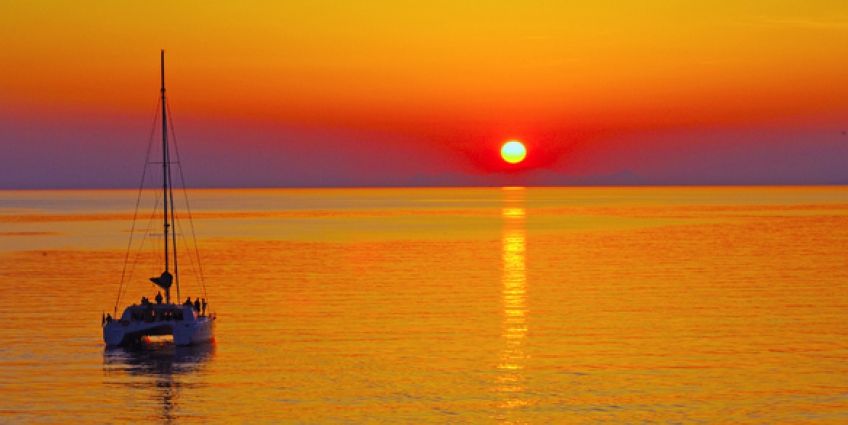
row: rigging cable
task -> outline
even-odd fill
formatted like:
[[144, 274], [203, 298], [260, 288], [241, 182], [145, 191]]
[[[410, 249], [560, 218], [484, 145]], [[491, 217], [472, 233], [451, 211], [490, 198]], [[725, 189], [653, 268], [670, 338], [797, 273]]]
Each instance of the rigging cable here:
[[[191, 246], [185, 236], [186, 232], [182, 228], [182, 222], [177, 220], [176, 225], [180, 239], [184, 245], [184, 246], [189, 247]], [[199, 273], [196, 269], [194, 265], [195, 260], [192, 255], [188, 255], [189, 266], [188, 266], [192, 274], [195, 278], [195, 283], [199, 283]]]
[[[152, 212], [149, 218], [146, 226], [144, 235], [139, 245], [135, 255], [134, 260], [127, 276], [127, 282], [132, 278], [135, 269], [138, 263], [146, 241], [152, 227], [153, 222], [157, 215], [159, 203], [160, 200], [158, 191], [156, 191], [153, 211]], [[150, 287], [157, 288], [154, 284], [150, 283]], [[160, 248], [160, 252], [158, 256], [161, 257], [161, 246]]]
[[113, 311], [113, 315], [117, 316], [117, 310], [124, 287], [127, 265], [132, 245], [135, 229], [142, 193], [147, 172], [149, 157], [151, 151], [153, 138], [154, 138], [156, 129], [156, 123], [159, 115], [158, 108], [159, 110], [161, 99], [157, 104], [146, 152], [143, 170], [139, 186], [136, 204], [130, 231], [130, 236], [125, 256], [118, 294]]
[[176, 154], [180, 179], [182, 185], [183, 193], [186, 205], [186, 210], [189, 221], [194, 247], [195, 254], [198, 266], [199, 278], [202, 288], [204, 299], [209, 300], [205, 283], [205, 279], [202, 266], [193, 219], [187, 192], [177, 140], [175, 133], [173, 121], [173, 115], [170, 108], [170, 103], [166, 101], [167, 114], [170, 126], [172, 143]]

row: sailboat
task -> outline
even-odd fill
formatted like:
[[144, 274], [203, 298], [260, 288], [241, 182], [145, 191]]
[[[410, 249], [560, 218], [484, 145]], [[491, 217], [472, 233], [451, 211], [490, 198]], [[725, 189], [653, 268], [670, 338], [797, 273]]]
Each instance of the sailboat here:
[[[104, 341], [108, 346], [128, 345], [136, 343], [150, 336], [172, 335], [175, 346], [185, 346], [199, 344], [214, 340], [215, 314], [206, 314], [207, 307], [205, 297], [201, 306], [199, 298], [192, 303], [189, 298], [182, 304], [171, 302], [171, 291], [172, 285], [176, 290], [178, 300], [180, 295], [177, 261], [177, 243], [171, 172], [171, 163], [168, 140], [168, 122], [165, 83], [164, 49], [160, 57], [162, 124], [162, 163], [163, 181], [162, 188], [163, 210], [162, 214], [164, 247], [164, 272], [149, 280], [165, 292], [164, 300], [159, 292], [153, 302], [143, 296], [140, 304], [133, 304], [126, 307], [120, 318], [104, 315], [101, 321]], [[114, 310], [117, 317], [117, 301]], [[118, 301], [122, 291], [119, 287]]]

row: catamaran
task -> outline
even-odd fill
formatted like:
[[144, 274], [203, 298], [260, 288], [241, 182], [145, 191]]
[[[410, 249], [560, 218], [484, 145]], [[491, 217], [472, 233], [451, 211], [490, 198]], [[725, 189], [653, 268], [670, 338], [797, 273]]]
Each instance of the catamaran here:
[[198, 344], [214, 340], [214, 328], [216, 317], [213, 313], [207, 314], [206, 298], [201, 302], [199, 297], [193, 302], [188, 299], [181, 304], [171, 302], [171, 291], [172, 285], [176, 290], [178, 301], [180, 297], [179, 276], [173, 190], [171, 174], [171, 163], [168, 139], [168, 110], [166, 100], [164, 58], [164, 49], [160, 55], [161, 84], [160, 92], [162, 131], [162, 180], [164, 259], [164, 271], [158, 276], [150, 278], [151, 282], [163, 290], [165, 295], [163, 300], [160, 292], [152, 301], [143, 296], [140, 303], [127, 306], [121, 316], [117, 319], [117, 309], [123, 288], [123, 276], [114, 310], [115, 317], [104, 315], [101, 320], [104, 341], [108, 346], [127, 345], [139, 342], [149, 336], [171, 335], [175, 345], [182, 346]]

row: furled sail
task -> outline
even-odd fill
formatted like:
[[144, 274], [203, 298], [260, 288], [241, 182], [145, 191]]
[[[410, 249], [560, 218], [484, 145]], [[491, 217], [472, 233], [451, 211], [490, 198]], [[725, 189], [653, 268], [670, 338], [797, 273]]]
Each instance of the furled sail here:
[[167, 290], [169, 289], [173, 282], [173, 278], [172, 274], [165, 270], [159, 277], [150, 277], [150, 281], [164, 289]]

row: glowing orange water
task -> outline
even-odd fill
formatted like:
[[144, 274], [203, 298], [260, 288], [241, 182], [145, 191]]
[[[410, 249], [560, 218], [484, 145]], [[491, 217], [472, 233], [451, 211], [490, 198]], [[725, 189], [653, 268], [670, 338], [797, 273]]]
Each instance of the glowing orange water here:
[[[258, 421], [492, 422], [707, 422], [842, 422], [848, 413], [848, 188], [687, 188], [282, 190], [196, 191], [193, 197], [212, 310], [219, 312], [218, 343], [215, 347], [176, 351], [167, 347], [148, 352], [104, 351], [99, 332], [100, 313], [114, 304], [134, 196], [130, 191], [0, 192], [0, 341], [0, 422], [74, 417], [85, 421], [237, 421], [249, 417]], [[126, 301], [154, 293], [146, 278], [158, 273], [155, 234], [134, 273]], [[186, 274], [184, 295], [200, 290]]]

